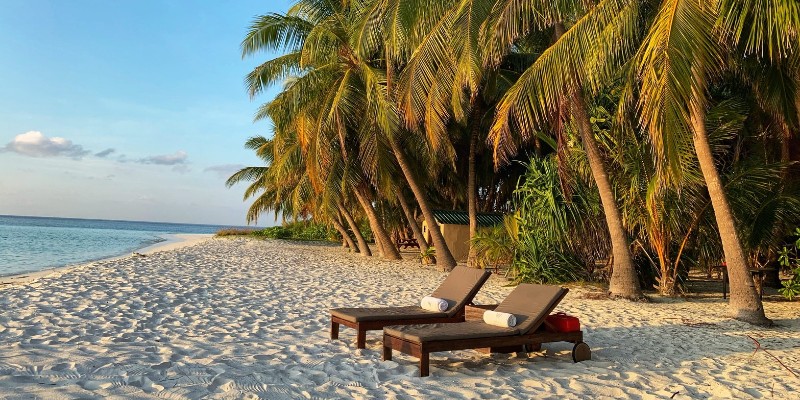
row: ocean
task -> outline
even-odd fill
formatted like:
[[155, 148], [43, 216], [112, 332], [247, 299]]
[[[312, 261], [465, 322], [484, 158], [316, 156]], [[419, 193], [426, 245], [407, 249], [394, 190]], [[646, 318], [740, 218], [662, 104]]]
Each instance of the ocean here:
[[0, 276], [4, 276], [37, 271], [118, 256], [167, 240], [165, 236], [172, 234], [186, 233], [193, 234], [212, 234], [228, 226], [104, 220], [43, 217], [11, 216], [0, 215]]

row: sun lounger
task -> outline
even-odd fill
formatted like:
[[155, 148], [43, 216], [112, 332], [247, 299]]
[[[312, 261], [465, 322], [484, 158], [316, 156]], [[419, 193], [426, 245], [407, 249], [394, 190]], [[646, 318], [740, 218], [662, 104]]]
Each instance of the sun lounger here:
[[454, 324], [428, 324], [422, 325], [388, 326], [384, 328], [383, 360], [392, 360], [392, 350], [397, 350], [420, 359], [420, 376], [429, 376], [429, 356], [430, 352], [512, 346], [538, 346], [542, 343], [563, 341], [575, 343], [573, 350], [573, 361], [578, 362], [592, 358], [589, 346], [583, 343], [583, 331], [567, 332], [555, 332], [545, 327], [545, 319], [553, 310], [569, 290], [555, 286], [523, 284], [516, 287], [494, 311], [514, 314], [519, 322], [513, 327], [500, 327], [487, 324], [481, 321], [472, 321]]
[[365, 348], [366, 332], [370, 330], [380, 330], [389, 325], [423, 324], [428, 323], [455, 323], [464, 321], [464, 307], [471, 302], [478, 291], [492, 273], [486, 270], [457, 266], [430, 296], [447, 300], [449, 307], [444, 312], [435, 312], [426, 310], [418, 306], [367, 308], [341, 308], [331, 309], [331, 339], [338, 339], [339, 324], [356, 329], [356, 347], [360, 349]]

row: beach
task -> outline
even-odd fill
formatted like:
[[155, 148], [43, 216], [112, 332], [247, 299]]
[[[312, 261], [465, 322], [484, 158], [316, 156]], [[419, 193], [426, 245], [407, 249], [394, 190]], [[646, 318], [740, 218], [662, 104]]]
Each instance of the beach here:
[[[267, 398], [556, 398], [694, 399], [699, 398], [795, 398], [800, 388], [800, 370], [800, 305], [796, 302], [765, 302], [766, 314], [777, 323], [774, 328], [760, 328], [727, 318], [721, 297], [687, 300], [655, 298], [652, 303], [588, 299], [591, 288], [574, 287], [556, 310], [580, 317], [585, 341], [592, 347], [592, 360], [573, 364], [568, 343], [545, 344], [541, 352], [488, 355], [469, 350], [431, 354], [431, 377], [419, 378], [417, 359], [395, 352], [394, 361], [381, 361], [380, 332], [367, 333], [367, 349], [355, 350], [353, 329], [342, 327], [339, 340], [330, 340], [330, 307], [413, 305], [438, 286], [447, 274], [421, 265], [412, 256], [404, 261], [388, 261], [351, 254], [334, 245], [237, 238], [212, 238], [205, 236], [149, 251], [143, 256], [127, 256], [59, 270], [28, 281], [0, 287], [0, 399], [25, 398]], [[503, 277], [493, 275], [474, 300], [480, 304], [498, 303], [513, 289]]]

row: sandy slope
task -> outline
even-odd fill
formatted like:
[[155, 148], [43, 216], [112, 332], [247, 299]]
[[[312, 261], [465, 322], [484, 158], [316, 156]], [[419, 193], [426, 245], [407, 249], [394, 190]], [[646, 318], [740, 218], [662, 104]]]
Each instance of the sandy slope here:
[[[348, 305], [405, 305], [415, 303], [437, 285], [444, 275], [409, 262], [384, 262], [343, 253], [339, 248], [241, 239], [213, 239], [179, 249], [95, 263], [45, 277], [31, 284], [0, 289], [0, 398], [307, 398], [671, 398], [796, 398], [800, 382], [762, 350], [754, 354], [750, 334], [769, 352], [796, 370], [800, 369], [800, 305], [796, 303], [768, 303], [766, 312], [780, 324], [776, 329], [758, 329], [725, 318], [721, 300], [645, 304], [582, 299], [578, 289], [569, 294], [559, 309], [581, 317], [588, 342], [594, 350], [593, 360], [573, 365], [566, 344], [549, 345], [540, 353], [488, 356], [470, 351], [432, 354], [430, 378], [418, 378], [416, 360], [396, 352], [394, 362], [381, 362], [378, 332], [368, 335], [367, 350], [354, 351], [352, 330], [343, 327], [339, 341], [330, 341], [327, 308]], [[480, 304], [499, 301], [511, 290], [499, 279], [492, 278], [476, 298]]]

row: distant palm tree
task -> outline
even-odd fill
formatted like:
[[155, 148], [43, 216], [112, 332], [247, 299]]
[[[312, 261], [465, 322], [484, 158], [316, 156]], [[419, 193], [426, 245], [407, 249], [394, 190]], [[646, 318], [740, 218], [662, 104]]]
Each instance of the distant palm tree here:
[[[420, 0], [384, 0], [367, 17], [375, 20], [386, 50], [387, 70], [397, 70], [398, 78], [393, 90], [398, 107], [407, 129], [413, 134], [423, 135], [432, 148], [452, 165], [467, 170], [465, 193], [469, 220], [470, 239], [476, 235], [478, 227], [479, 191], [484, 195], [485, 208], [498, 189], [492, 184], [491, 170], [486, 170], [483, 179], [479, 179], [480, 171], [479, 158], [486, 153], [484, 142], [497, 100], [514, 81], [521, 71], [514, 70], [521, 63], [509, 62], [487, 68], [483, 61], [481, 32], [495, 1], [451, 0], [440, 1]], [[475, 263], [475, 247], [471, 240], [468, 264]], [[454, 141], [468, 144], [459, 152], [455, 152]], [[371, 18], [382, 13], [388, 16], [384, 19]], [[376, 29], [374, 25], [366, 24], [365, 29]], [[484, 181], [484, 186], [480, 187], [479, 181]]]
[[[306, 154], [319, 153], [315, 156], [332, 166], [334, 157], [345, 163], [341, 173], [364, 211], [384, 257], [398, 260], [400, 256], [374, 209], [368, 179], [380, 171], [362, 171], [359, 164], [366, 165], [363, 161], [382, 161], [378, 155], [358, 146], [354, 141], [357, 136], [371, 136], [376, 129], [374, 122], [386, 117], [381, 108], [374, 105], [375, 91], [380, 89], [378, 71], [361, 62], [347, 46], [347, 22], [354, 19], [343, 4], [300, 1], [285, 15], [271, 14], [257, 17], [242, 44], [243, 54], [248, 55], [263, 50], [286, 47], [291, 51], [287, 54], [268, 61], [256, 68], [248, 77], [248, 85], [252, 95], [259, 93], [268, 85], [282, 79], [293, 77], [276, 99], [261, 108], [255, 118], [269, 117], [277, 124], [294, 125]], [[366, 120], [358, 121], [357, 115], [366, 110], [373, 110]], [[350, 151], [361, 151], [368, 159], [352, 157]], [[310, 148], [311, 137], [318, 146]], [[319, 163], [314, 163], [313, 168], [319, 168]]]

